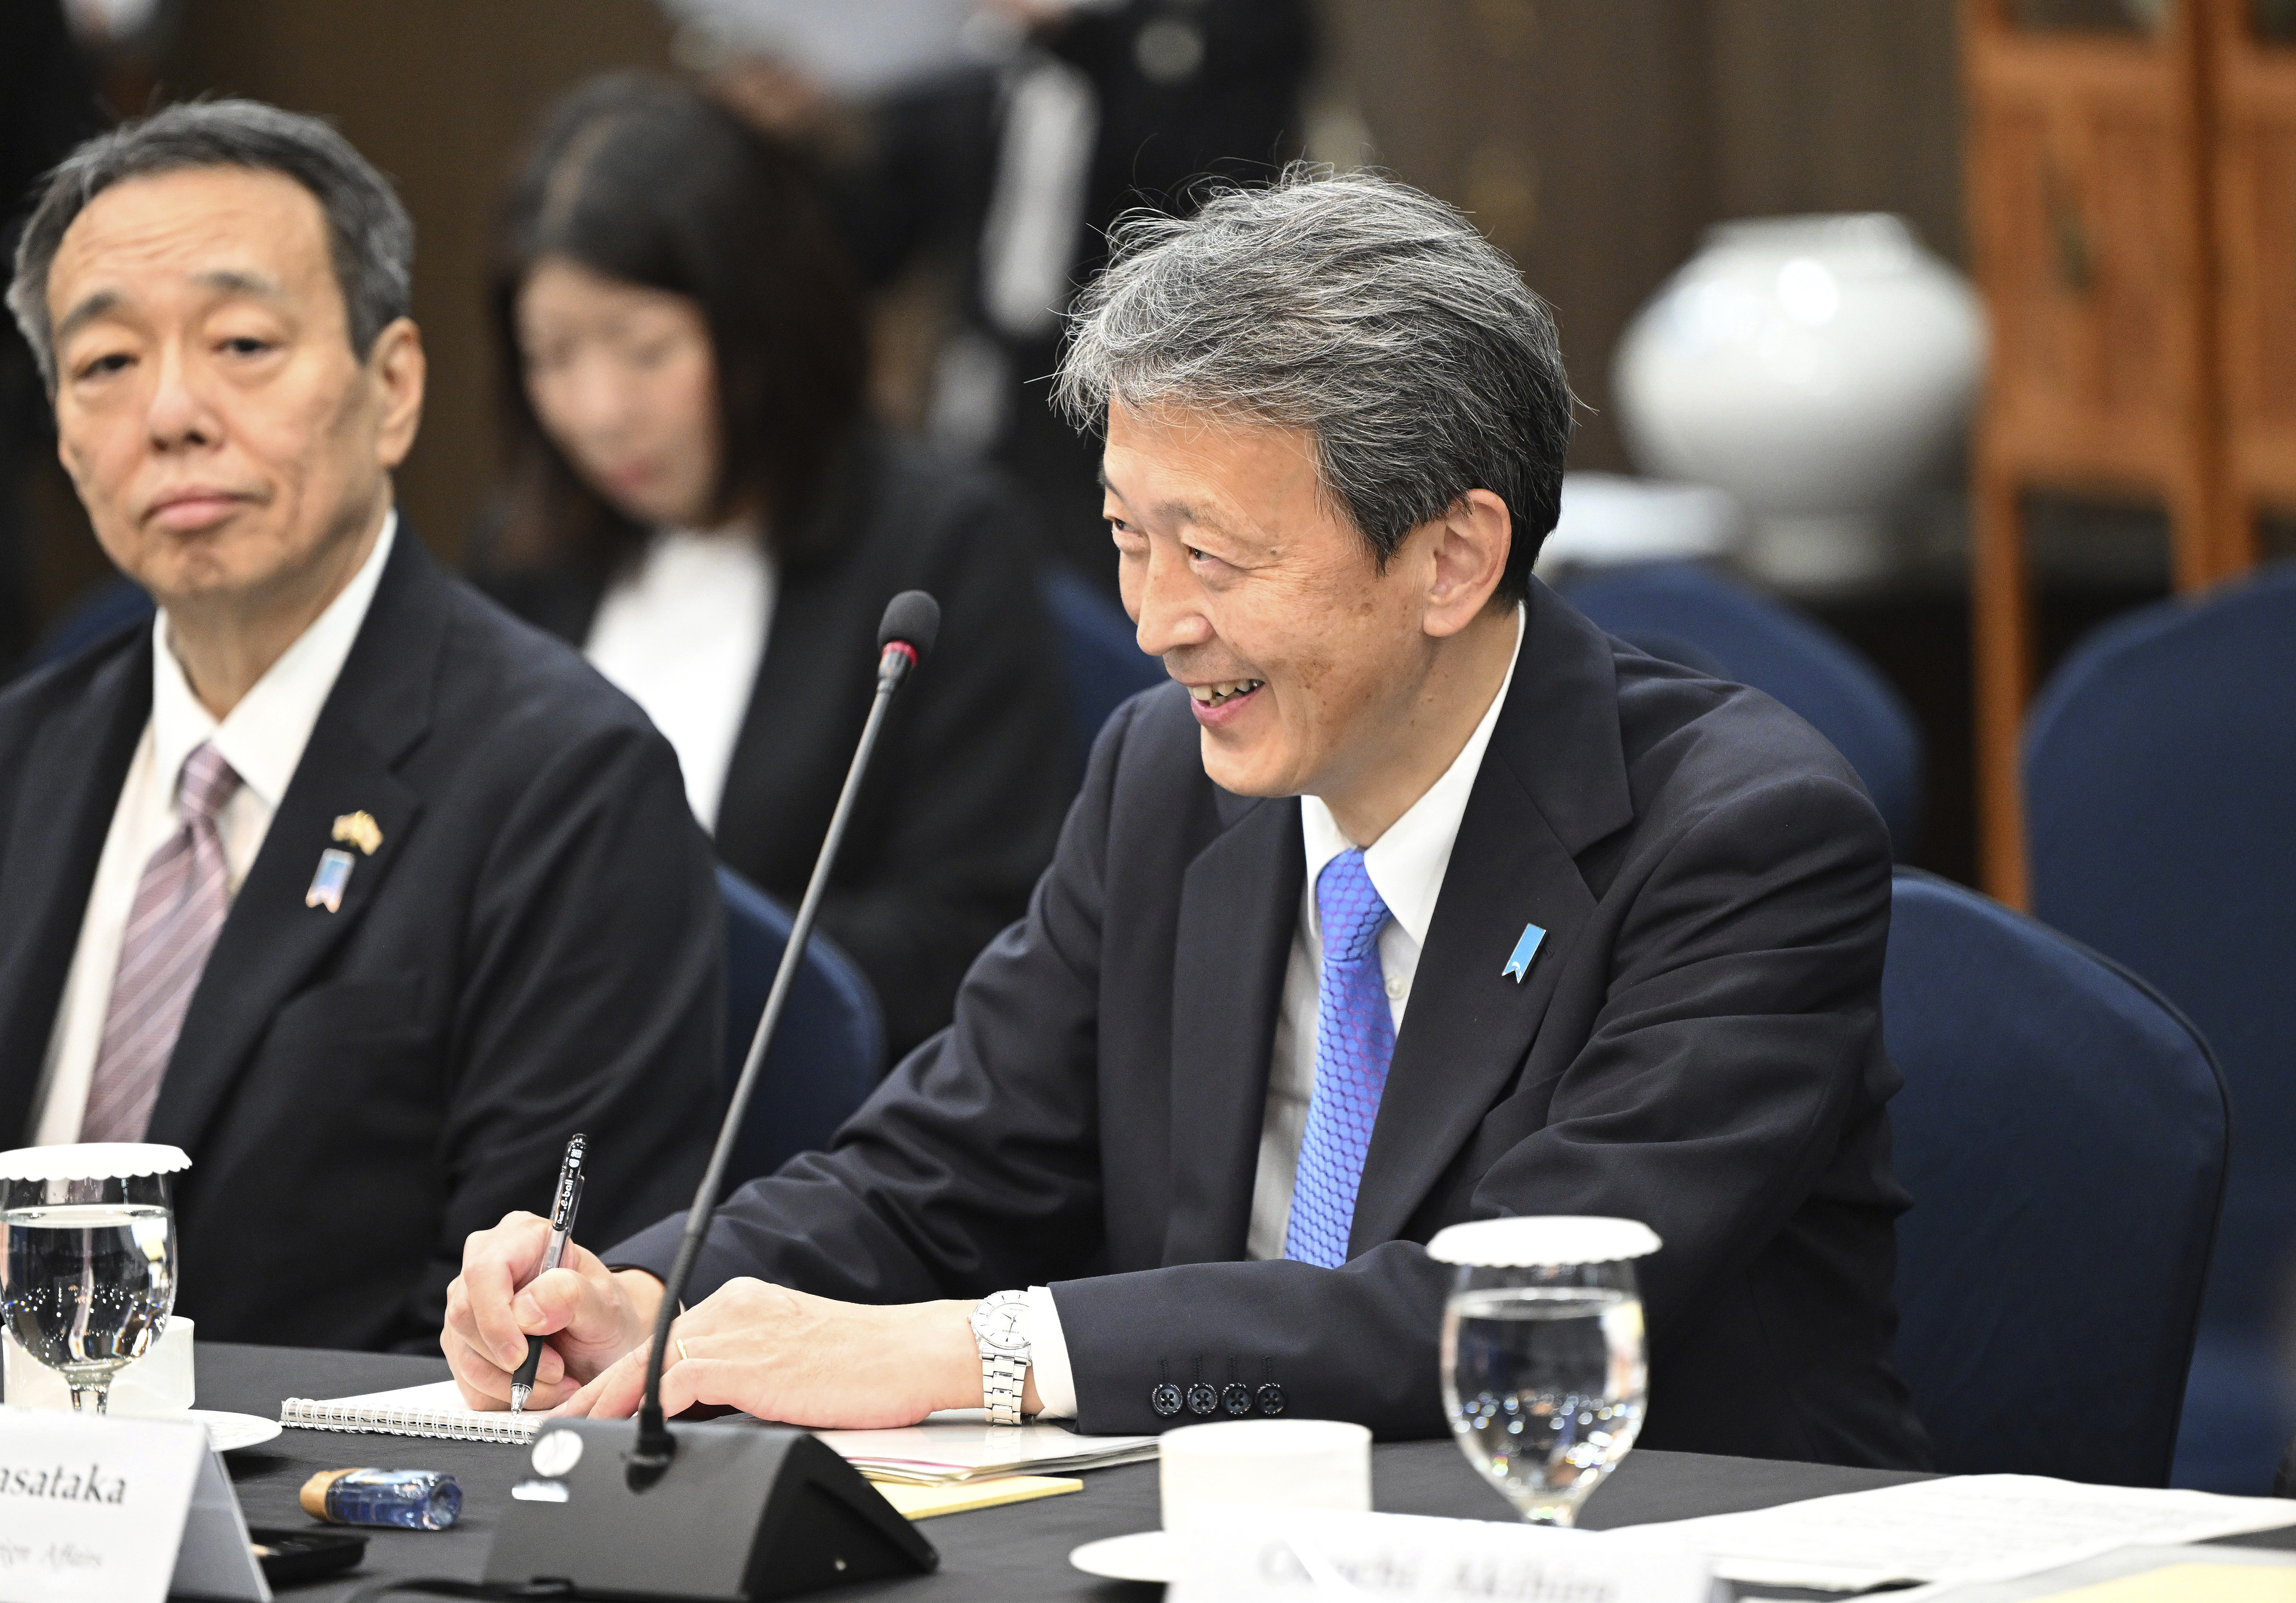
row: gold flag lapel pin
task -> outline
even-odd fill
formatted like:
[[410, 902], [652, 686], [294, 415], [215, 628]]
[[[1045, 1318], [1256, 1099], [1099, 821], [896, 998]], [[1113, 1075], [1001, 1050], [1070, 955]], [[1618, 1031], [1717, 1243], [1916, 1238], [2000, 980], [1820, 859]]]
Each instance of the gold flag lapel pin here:
[[364, 810], [338, 817], [333, 822], [332, 838], [335, 843], [356, 844], [364, 855], [372, 855], [382, 843], [382, 834], [373, 817]]

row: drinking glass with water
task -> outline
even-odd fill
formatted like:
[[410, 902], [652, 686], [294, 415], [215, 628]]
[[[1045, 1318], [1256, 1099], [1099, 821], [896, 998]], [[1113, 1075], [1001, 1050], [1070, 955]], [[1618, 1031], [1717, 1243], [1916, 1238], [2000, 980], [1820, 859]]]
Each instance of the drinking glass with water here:
[[1458, 1266], [1441, 1328], [1441, 1379], [1447, 1417], [1461, 1450], [1531, 1524], [1571, 1526], [1584, 1500], [1632, 1446], [1642, 1423], [1646, 1389], [1642, 1309], [1632, 1261], [1658, 1248], [1657, 1236], [1636, 1221], [1588, 1217], [1498, 1218], [1447, 1228], [1429, 1245], [1430, 1255]]
[[0, 1155], [0, 1321], [33, 1359], [62, 1374], [70, 1389], [74, 1409], [106, 1412], [110, 1387], [119, 1370], [148, 1352], [166, 1327], [176, 1290], [176, 1244], [168, 1178], [190, 1163], [176, 1147], [139, 1144], [90, 1144], [21, 1149]]

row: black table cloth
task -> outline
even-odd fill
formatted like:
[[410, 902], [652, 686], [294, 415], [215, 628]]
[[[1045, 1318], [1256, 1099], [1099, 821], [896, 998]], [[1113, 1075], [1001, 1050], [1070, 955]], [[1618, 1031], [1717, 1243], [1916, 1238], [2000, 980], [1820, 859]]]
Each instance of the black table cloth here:
[[[479, 1580], [513, 1483], [528, 1474], [526, 1451], [510, 1446], [290, 1429], [275, 1442], [227, 1455], [226, 1462], [250, 1525], [300, 1527], [312, 1524], [297, 1501], [299, 1487], [316, 1470], [356, 1467], [440, 1469], [455, 1475], [466, 1494], [462, 1521], [442, 1533], [373, 1530], [363, 1567], [340, 1579], [283, 1591], [297, 1603], [332, 1603], [374, 1577], [426, 1575]], [[974, 1599], [1096, 1599], [1103, 1603], [1144, 1603], [1159, 1596], [1160, 1588], [1097, 1580], [1072, 1568], [1067, 1554], [1083, 1542], [1154, 1527], [1160, 1520], [1156, 1468], [1152, 1462], [1086, 1473], [1083, 1492], [923, 1521], [921, 1528], [942, 1554], [939, 1574], [825, 1592], [824, 1599], [939, 1603]], [[1912, 1474], [1675, 1453], [1636, 1451], [1589, 1500], [1583, 1523], [1593, 1529], [1741, 1510], [1923, 1478]], [[198, 1406], [275, 1418], [283, 1398], [326, 1399], [446, 1379], [443, 1360], [201, 1343], [196, 1350]], [[1380, 1445], [1374, 1451], [1374, 1502], [1381, 1511], [1506, 1520], [1513, 1514], [1447, 1440]], [[2249, 1545], [2296, 1548], [2296, 1529], [2236, 1539]]]

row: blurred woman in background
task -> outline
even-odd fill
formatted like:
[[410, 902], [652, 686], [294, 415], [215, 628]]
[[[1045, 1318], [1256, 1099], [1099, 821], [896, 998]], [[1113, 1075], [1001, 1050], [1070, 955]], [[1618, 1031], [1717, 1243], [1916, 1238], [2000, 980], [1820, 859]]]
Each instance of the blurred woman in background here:
[[677, 750], [693, 807], [726, 863], [792, 907], [802, 892], [874, 689], [877, 623], [890, 596], [912, 587], [932, 592], [944, 612], [938, 646], [892, 710], [820, 914], [820, 925], [875, 984], [897, 1056], [947, 1023], [956, 986], [977, 950], [1019, 914], [1054, 845], [1070, 789], [1058, 658], [1037, 600], [1036, 542], [997, 480], [869, 423], [865, 410], [865, 338], [853, 282], [804, 174], [791, 157], [701, 94], [652, 77], [624, 72], [591, 82], [559, 105], [510, 196], [493, 299], [512, 452], [500, 515], [473, 577], [513, 612], [572, 642], [646, 711]]

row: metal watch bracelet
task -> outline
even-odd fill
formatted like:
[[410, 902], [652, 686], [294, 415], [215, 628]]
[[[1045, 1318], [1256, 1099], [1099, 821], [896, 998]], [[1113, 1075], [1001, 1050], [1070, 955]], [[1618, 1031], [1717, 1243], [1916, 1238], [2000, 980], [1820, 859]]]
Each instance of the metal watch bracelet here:
[[1022, 1411], [1028, 1362], [1010, 1354], [984, 1355], [982, 1361], [984, 1402], [990, 1423], [1015, 1426], [1023, 1422]]

